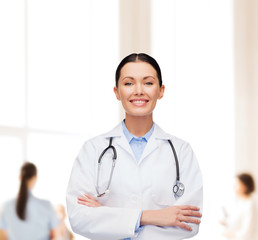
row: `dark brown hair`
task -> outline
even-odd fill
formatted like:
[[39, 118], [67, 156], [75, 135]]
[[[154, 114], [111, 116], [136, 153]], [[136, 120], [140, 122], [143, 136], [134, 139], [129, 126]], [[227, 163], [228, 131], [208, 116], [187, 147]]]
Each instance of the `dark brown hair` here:
[[27, 182], [32, 178], [37, 175], [37, 169], [35, 165], [33, 163], [25, 162], [22, 166], [20, 175], [21, 179], [20, 186], [17, 199], [16, 206], [16, 212], [18, 216], [21, 220], [25, 220], [26, 218], [26, 210], [28, 195]]
[[156, 60], [152, 57], [144, 53], [132, 53], [124, 58], [120, 63], [117, 68], [115, 77], [116, 81], [116, 87], [118, 87], [118, 82], [119, 80], [122, 67], [127, 63], [132, 62], [137, 62], [137, 61], [149, 63], [156, 71], [159, 82], [160, 88], [162, 85], [162, 77], [160, 68]]
[[250, 195], [251, 193], [255, 191], [255, 183], [253, 178], [252, 175], [251, 175], [247, 173], [240, 173], [242, 174], [238, 174], [237, 177], [246, 187], [245, 195], [246, 193], [246, 195]]

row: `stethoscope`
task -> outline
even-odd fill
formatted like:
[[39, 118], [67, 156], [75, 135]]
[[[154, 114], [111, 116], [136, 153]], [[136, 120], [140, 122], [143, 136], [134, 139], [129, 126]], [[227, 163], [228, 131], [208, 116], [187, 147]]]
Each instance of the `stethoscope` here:
[[[107, 193], [109, 193], [109, 188], [112, 180], [113, 172], [115, 167], [117, 156], [116, 148], [112, 145], [112, 141], [113, 139], [111, 136], [108, 147], [106, 147], [100, 155], [98, 161], [98, 165], [97, 182], [96, 189], [97, 193], [97, 197], [101, 197], [105, 195]], [[99, 191], [99, 179], [101, 163], [102, 159], [105, 154], [109, 149], [112, 149], [113, 153], [113, 157], [112, 160], [113, 160], [112, 164], [112, 168], [111, 168], [109, 180], [105, 191], [101, 193]], [[181, 197], [184, 193], [185, 188], [183, 183], [181, 182], [180, 181], [179, 168], [179, 164], [176, 152], [174, 146], [171, 141], [171, 140], [168, 139], [168, 141], [170, 145], [174, 156], [176, 167], [176, 182], [174, 186], [173, 187], [173, 192], [176, 198]]]

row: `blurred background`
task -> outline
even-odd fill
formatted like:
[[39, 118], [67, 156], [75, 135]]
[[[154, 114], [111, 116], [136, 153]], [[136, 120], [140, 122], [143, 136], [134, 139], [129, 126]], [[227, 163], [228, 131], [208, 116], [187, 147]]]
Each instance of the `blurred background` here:
[[[231, 199], [235, 174], [244, 171], [251, 173], [257, 181], [258, 175], [258, 18], [258, 2], [253, 0], [114, 0], [110, 1], [100, 0], [0, 0], [0, 205], [17, 194], [20, 168], [24, 161], [31, 161], [38, 166], [38, 181], [34, 194], [42, 198], [48, 199], [54, 204], [65, 204], [65, 193], [72, 165], [81, 146], [85, 140], [111, 129], [123, 119], [123, 111], [113, 92], [116, 68], [121, 59], [132, 52], [144, 52], [153, 56], [160, 64], [166, 89], [164, 97], [158, 104], [154, 114], [154, 119], [164, 130], [189, 142], [195, 151], [203, 173], [204, 187], [204, 212], [199, 235], [195, 239], [218, 239], [218, 218], [223, 204]], [[83, 239], [76, 235], [76, 239]]]

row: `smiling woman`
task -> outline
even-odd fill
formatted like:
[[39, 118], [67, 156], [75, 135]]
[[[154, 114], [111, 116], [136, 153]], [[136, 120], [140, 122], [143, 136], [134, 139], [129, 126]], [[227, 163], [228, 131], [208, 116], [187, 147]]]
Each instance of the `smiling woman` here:
[[168, 239], [183, 239], [191, 237], [198, 233], [202, 209], [202, 178], [198, 163], [190, 145], [186, 142], [163, 131], [153, 120], [153, 114], [157, 101], [163, 97], [165, 88], [162, 82], [161, 72], [158, 64], [155, 59], [148, 55], [142, 54], [132, 54], [124, 58], [119, 65], [116, 72], [116, 85], [114, 89], [116, 97], [122, 104], [125, 111], [125, 118], [119, 125], [109, 132], [86, 141], [74, 163], [67, 191], [67, 201], [68, 213], [71, 225], [75, 232], [91, 239], [125, 239], [136, 238], [141, 240]]

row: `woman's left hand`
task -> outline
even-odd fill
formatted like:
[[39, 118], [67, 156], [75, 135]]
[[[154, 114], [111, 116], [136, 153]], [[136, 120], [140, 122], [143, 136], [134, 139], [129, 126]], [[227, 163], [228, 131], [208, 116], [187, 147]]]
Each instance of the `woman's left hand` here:
[[79, 196], [78, 199], [77, 203], [80, 204], [90, 207], [100, 207], [102, 206], [99, 201], [95, 198], [88, 194], [84, 194], [84, 196]]

